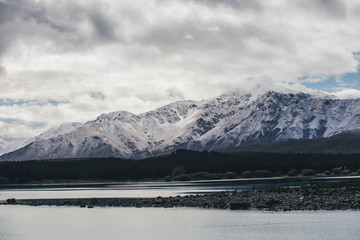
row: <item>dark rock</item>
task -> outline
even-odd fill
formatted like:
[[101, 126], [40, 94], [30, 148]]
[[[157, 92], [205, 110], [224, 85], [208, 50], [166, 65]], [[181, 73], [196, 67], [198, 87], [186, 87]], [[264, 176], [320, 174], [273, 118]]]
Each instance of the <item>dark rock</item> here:
[[268, 206], [272, 206], [277, 205], [281, 203], [279, 200], [271, 199], [267, 201], [264, 203]]
[[235, 203], [230, 203], [229, 205], [229, 209], [234, 210], [246, 210], [250, 208], [251, 204], [246, 202], [237, 202]]
[[15, 204], [16, 203], [16, 199], [14, 198], [9, 198], [11, 199], [7, 199], [7, 203], [10, 204]]
[[360, 193], [355, 189], [346, 188], [334, 189], [329, 188], [319, 189], [313, 189], [306, 187], [298, 187], [300, 188], [286, 189], [260, 190], [242, 192], [228, 194], [224, 192], [218, 192], [200, 195], [194, 195], [171, 197], [143, 198], [110, 198], [68, 199], [34, 199], [22, 200], [8, 199], [4, 204], [18, 204], [34, 206], [76, 206], [92, 208], [95, 206], [108, 207], [160, 207], [164, 208], [175, 207], [199, 207], [197, 208], [236, 209], [245, 210], [253, 208], [260, 209], [265, 209], [271, 211], [312, 210], [333, 210], [360, 209]]
[[256, 205], [256, 209], [262, 209], [269, 208], [267, 207], [269, 206], [265, 205], [259, 204], [261, 205]]

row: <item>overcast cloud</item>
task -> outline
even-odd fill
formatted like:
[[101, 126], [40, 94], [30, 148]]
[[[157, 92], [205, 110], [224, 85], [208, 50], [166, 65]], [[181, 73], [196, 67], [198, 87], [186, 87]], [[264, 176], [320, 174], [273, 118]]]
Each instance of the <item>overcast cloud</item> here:
[[299, 90], [310, 91], [311, 84], [317, 84], [317, 89], [329, 91], [325, 86], [331, 77], [336, 77], [336, 84], [330, 91], [338, 91], [339, 96], [346, 97], [360, 96], [357, 79], [345, 80], [341, 76], [351, 73], [356, 75], [359, 67], [360, 37], [360, 2], [355, 0], [319, 0], [277, 1], [231, 0], [226, 1], [208, 0], [195, 1], [182, 0], [104, 1], [74, 0], [53, 1], [47, 0], [0, 0], [0, 137], [12, 138], [30, 137], [60, 123], [78, 121], [82, 122], [95, 118], [102, 113], [123, 110], [140, 113], [177, 100], [191, 99], [196, 100], [212, 97], [235, 88], [248, 89], [260, 87], [268, 89], [278, 89], [284, 86]]

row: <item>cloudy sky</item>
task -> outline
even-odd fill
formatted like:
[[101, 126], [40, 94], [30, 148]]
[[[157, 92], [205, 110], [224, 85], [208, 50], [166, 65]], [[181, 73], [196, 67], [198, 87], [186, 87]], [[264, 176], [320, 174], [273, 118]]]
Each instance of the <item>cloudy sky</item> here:
[[318, 90], [337, 93], [342, 96], [359, 96], [360, 82], [359, 66], [360, 52], [360, 2], [356, 0], [278, 0], [274, 1], [238, 0], [139, 0], [135, 1], [87, 0], [0, 0], [0, 138], [21, 138], [32, 137], [50, 127], [66, 122], [81, 122], [95, 118], [102, 113], [123, 110], [140, 113], [174, 101], [188, 99], [197, 100], [212, 97], [235, 88], [248, 90], [255, 88], [277, 89], [284, 87], [305, 91]]

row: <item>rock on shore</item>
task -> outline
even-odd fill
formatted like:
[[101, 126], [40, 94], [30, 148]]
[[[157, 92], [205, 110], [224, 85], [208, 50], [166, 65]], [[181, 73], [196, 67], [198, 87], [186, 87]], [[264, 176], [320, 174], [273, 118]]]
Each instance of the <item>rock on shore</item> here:
[[242, 192], [219, 192], [200, 195], [192, 195], [172, 197], [142, 198], [103, 198], [81, 199], [52, 199], [10, 200], [3, 204], [21, 205], [40, 206], [44, 205], [49, 206], [75, 206], [91, 208], [96, 207], [161, 207], [165, 208], [180, 207], [206, 208], [221, 209], [229, 209], [233, 210], [238, 209], [244, 210], [253, 209], [276, 211], [307, 210], [335, 210], [360, 209], [360, 188], [352, 187], [348, 188], [328, 189], [319, 189], [298, 187], [300, 188], [282, 188], [267, 190], [258, 190]]

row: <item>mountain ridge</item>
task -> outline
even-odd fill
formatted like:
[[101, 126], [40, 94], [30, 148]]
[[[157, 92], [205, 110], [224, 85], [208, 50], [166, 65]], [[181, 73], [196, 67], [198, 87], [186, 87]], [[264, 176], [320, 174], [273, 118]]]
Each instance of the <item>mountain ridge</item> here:
[[0, 160], [54, 159], [54, 158], [95, 157], [118, 157], [130, 159], [137, 159], [169, 153], [177, 149], [185, 149], [203, 151], [221, 150], [249, 144], [271, 142], [281, 142], [293, 139], [302, 139], [325, 138], [345, 132], [360, 128], [360, 99], [336, 99], [304, 93], [283, 93], [272, 91], [254, 94], [244, 93], [233, 91], [208, 100], [198, 101], [181, 101], [169, 104], [151, 111], [137, 115], [129, 112], [122, 111], [102, 114], [94, 120], [89, 121], [67, 133], [33, 142], [18, 150], [1, 156]]
[[254, 153], [258, 152], [269, 153], [305, 153], [303, 154], [312, 153], [335, 154], [355, 154], [360, 153], [360, 133], [357, 131], [348, 131], [329, 137], [325, 138], [303, 139], [293, 139], [281, 142], [271, 143], [261, 143], [245, 145], [227, 149], [219, 152], [223, 152], [233, 154], [237, 154], [245, 152], [250, 152]]

